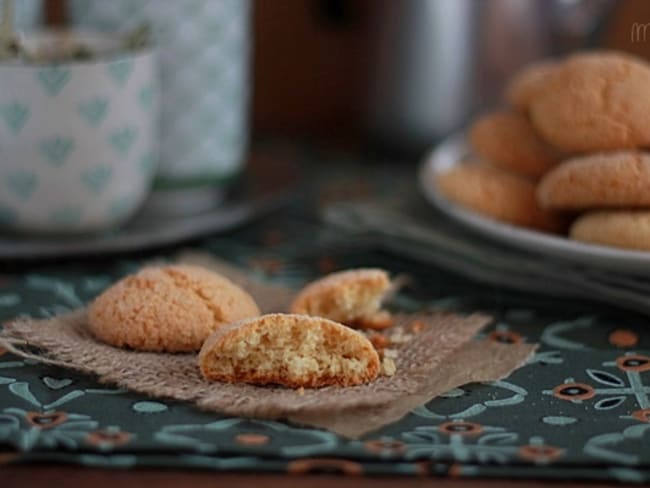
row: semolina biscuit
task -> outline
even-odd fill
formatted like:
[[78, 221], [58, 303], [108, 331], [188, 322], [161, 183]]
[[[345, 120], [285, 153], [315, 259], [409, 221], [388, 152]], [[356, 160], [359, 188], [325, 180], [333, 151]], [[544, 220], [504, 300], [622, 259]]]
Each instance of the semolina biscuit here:
[[472, 126], [470, 130], [470, 141], [475, 152], [481, 159], [485, 160], [498, 167], [535, 179], [540, 177], [556, 164], [558, 160], [556, 152], [541, 139], [534, 130], [527, 117], [517, 112], [503, 110], [489, 113], [478, 119]]
[[650, 144], [650, 125], [647, 120], [650, 109], [650, 66], [643, 60], [629, 55], [610, 52], [598, 52], [571, 56], [544, 78], [544, 87], [536, 92], [530, 101], [529, 112], [533, 126], [545, 141], [556, 148], [569, 153], [583, 153], [599, 151], [637, 148]]
[[91, 304], [88, 311], [89, 329], [100, 340], [114, 346], [146, 351], [186, 352], [199, 350], [204, 341], [213, 331], [226, 324], [243, 319], [260, 315], [260, 311], [251, 296], [223, 276], [196, 266], [180, 265], [144, 268], [134, 275], [125, 277], [98, 296]]
[[565, 226], [564, 221], [560, 216], [539, 208], [535, 199], [535, 187], [534, 183], [523, 177], [503, 171], [485, 164], [465, 163], [460, 164], [445, 172], [437, 175], [435, 183], [439, 191], [450, 200], [460, 205], [493, 219], [524, 227], [554, 232], [563, 230]]
[[540, 90], [543, 90], [548, 76], [552, 74], [559, 64], [558, 61], [552, 59], [536, 62], [526, 66], [513, 77], [507, 87], [505, 97], [509, 104], [515, 108], [523, 112], [527, 111], [531, 102]]
[[592, 211], [581, 216], [572, 224], [569, 235], [573, 239], [584, 242], [627, 249], [650, 251], [650, 210], [617, 210], [615, 211]]
[[603, 208], [617, 208], [650, 206], [650, 154], [636, 151], [615, 151], [617, 152], [600, 153], [569, 159], [558, 166], [542, 178], [537, 189], [537, 200], [542, 208], [558, 210], [585, 210]]
[[292, 313], [324, 317], [354, 327], [368, 329], [381, 329], [391, 326], [393, 322], [391, 315], [386, 311], [381, 310], [382, 300], [390, 288], [391, 284], [388, 274], [382, 269], [355, 269], [333, 273], [311, 283], [301, 290], [294, 300], [290, 308]]
[[304, 387], [313, 388], [331, 385], [348, 386], [364, 384], [377, 378], [380, 368], [379, 356], [368, 339], [360, 333], [328, 319], [295, 314], [270, 314], [249, 319], [217, 329], [205, 342], [199, 354], [199, 367], [205, 379], [232, 383], [241, 382], [257, 384], [276, 384], [294, 388]]

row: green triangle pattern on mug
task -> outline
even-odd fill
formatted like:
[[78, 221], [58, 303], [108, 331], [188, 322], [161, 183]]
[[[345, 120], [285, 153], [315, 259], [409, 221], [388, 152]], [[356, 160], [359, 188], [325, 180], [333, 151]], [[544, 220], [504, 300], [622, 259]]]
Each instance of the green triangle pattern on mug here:
[[107, 69], [110, 76], [116, 83], [119, 86], [124, 86], [128, 80], [130, 76], [133, 69], [133, 64], [132, 60], [128, 59], [121, 59], [113, 62], [107, 65]]
[[97, 97], [90, 100], [80, 102], [78, 106], [78, 112], [91, 126], [96, 127], [101, 124], [107, 114], [109, 102], [105, 97]]
[[17, 197], [24, 201], [28, 201], [36, 188], [39, 180], [35, 174], [24, 170], [17, 170], [7, 176], [5, 183], [10, 191], [14, 193]]
[[155, 161], [153, 153], [145, 153], [141, 158], [139, 163], [139, 167], [143, 174], [149, 175], [155, 168]]
[[17, 212], [12, 208], [8, 206], [4, 205], [0, 205], [0, 225], [10, 225], [15, 223], [18, 219]]
[[83, 185], [92, 193], [101, 193], [110, 180], [112, 172], [110, 167], [103, 165], [99, 166], [82, 172], [80, 177]]
[[58, 136], [52, 138], [43, 140], [40, 145], [41, 154], [45, 157], [46, 161], [53, 166], [60, 167], [65, 163], [69, 155], [74, 148], [74, 141], [69, 138], [65, 138]]
[[143, 109], [147, 110], [151, 110], [153, 103], [154, 93], [154, 89], [152, 85], [147, 85], [142, 87], [138, 95], [139, 102]]
[[118, 198], [117, 198], [110, 203], [109, 208], [109, 213], [116, 218], [120, 218], [124, 216], [132, 207], [132, 196], [124, 195]]
[[53, 211], [50, 215], [50, 219], [53, 223], [57, 224], [66, 225], [74, 225], [78, 223], [81, 219], [82, 212], [80, 207], [74, 206], [65, 206], [60, 208]]
[[126, 156], [134, 143], [137, 135], [136, 129], [132, 127], [126, 127], [113, 131], [109, 136], [109, 143], [120, 156]]
[[71, 76], [71, 72], [69, 69], [58, 66], [51, 66], [53, 67], [44, 68], [37, 71], [37, 80], [48, 95], [55, 96], [59, 94], [70, 80]]
[[15, 101], [2, 107], [1, 114], [5, 122], [13, 134], [19, 134], [29, 118], [30, 113], [29, 108], [20, 102]]

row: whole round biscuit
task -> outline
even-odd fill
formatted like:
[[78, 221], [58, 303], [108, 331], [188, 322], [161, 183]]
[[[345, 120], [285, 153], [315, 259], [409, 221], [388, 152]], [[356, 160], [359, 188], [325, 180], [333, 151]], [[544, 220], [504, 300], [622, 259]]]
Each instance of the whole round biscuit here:
[[597, 151], [636, 148], [650, 144], [650, 125], [647, 120], [650, 109], [650, 68], [646, 62], [628, 55], [607, 52], [573, 55], [545, 77], [543, 89], [537, 90], [529, 105], [529, 111], [532, 123], [542, 138], [551, 145], [561, 150], [572, 153], [584, 153]]
[[223, 276], [196, 266], [180, 265], [144, 268], [134, 275], [127, 276], [106, 290], [93, 301], [88, 310], [89, 329], [98, 339], [111, 345], [146, 351], [186, 352], [199, 350], [207, 337], [218, 328], [226, 324], [260, 315], [260, 311], [250, 295]]
[[543, 177], [537, 188], [537, 200], [540, 206], [547, 209], [576, 211], [603, 208], [617, 208], [650, 206], [650, 154], [636, 151], [617, 151], [572, 158], [562, 163]]
[[539, 138], [526, 116], [516, 112], [504, 110], [489, 113], [479, 118], [472, 126], [470, 130], [470, 142], [477, 155], [494, 165], [535, 179], [540, 177], [555, 165], [558, 160], [556, 151]]
[[573, 239], [584, 242], [627, 249], [650, 251], [650, 210], [619, 210], [617, 211], [595, 211], [587, 213], [578, 218], [571, 226], [569, 235]]
[[535, 97], [539, 90], [543, 90], [546, 78], [552, 73], [559, 64], [557, 60], [543, 60], [545, 61], [536, 62], [526, 66], [513, 77], [506, 89], [505, 98], [510, 105], [524, 112], [528, 110], [531, 100]]
[[494, 219], [525, 227], [554, 232], [564, 230], [564, 223], [562, 218], [552, 213], [540, 209], [535, 198], [535, 184], [528, 179], [484, 164], [465, 163], [456, 166], [450, 170], [438, 175], [435, 182], [440, 192], [448, 198], [462, 206]]

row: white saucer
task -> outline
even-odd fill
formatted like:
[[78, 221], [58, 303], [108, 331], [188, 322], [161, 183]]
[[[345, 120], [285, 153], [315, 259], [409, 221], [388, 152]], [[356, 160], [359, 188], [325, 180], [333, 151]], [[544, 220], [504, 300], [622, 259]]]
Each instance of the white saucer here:
[[[296, 186], [300, 177], [298, 165], [292, 161], [266, 159], [258, 163], [251, 161], [244, 174], [234, 188], [226, 190], [219, 188], [199, 188], [197, 192], [188, 191], [174, 192], [172, 199], [167, 191], [164, 199], [160, 194], [152, 194], [141, 210], [132, 220], [122, 227], [113, 231], [100, 234], [61, 237], [16, 235], [0, 232], [0, 260], [19, 259], [24, 260], [65, 257], [83, 255], [104, 255], [110, 253], [132, 251], [171, 245], [199, 237], [227, 231], [252, 219], [274, 210], [287, 203], [295, 196]], [[163, 205], [160, 200], [167, 200]]]

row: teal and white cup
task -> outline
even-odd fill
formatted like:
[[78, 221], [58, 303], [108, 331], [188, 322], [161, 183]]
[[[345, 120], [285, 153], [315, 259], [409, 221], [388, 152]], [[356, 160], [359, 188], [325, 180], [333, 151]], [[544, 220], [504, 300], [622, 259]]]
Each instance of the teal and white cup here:
[[[103, 230], [123, 223], [136, 212], [148, 195], [155, 173], [158, 156], [158, 84], [155, 53], [150, 49], [127, 52], [120, 49], [121, 39], [104, 35], [86, 33], [73, 36], [96, 55], [88, 60], [35, 63], [13, 60], [0, 63], [0, 210], [0, 229], [24, 232], [59, 233], [79, 233]], [[71, 33], [44, 32], [25, 39], [24, 44], [30, 50], [47, 49], [70, 38]]]
[[[169, 211], [197, 210], [215, 203], [220, 188], [225, 188], [243, 169], [248, 147], [249, 60], [251, 0], [70, 0], [70, 17], [75, 25], [87, 28], [115, 31], [130, 31], [145, 21], [151, 26], [153, 39], [157, 46], [160, 58], [162, 97], [161, 136], [161, 162], [156, 180], [160, 203], [168, 202]], [[180, 200], [171, 197], [182, 195]]]

